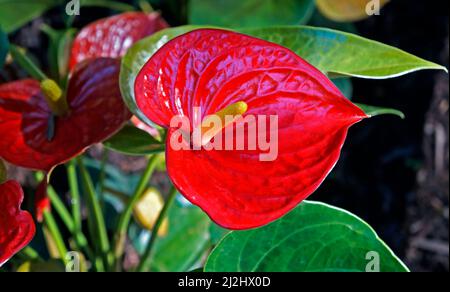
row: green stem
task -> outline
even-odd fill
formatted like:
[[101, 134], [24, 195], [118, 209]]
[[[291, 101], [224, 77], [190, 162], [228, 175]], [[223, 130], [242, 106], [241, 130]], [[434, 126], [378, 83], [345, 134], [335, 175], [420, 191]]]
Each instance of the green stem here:
[[52, 186], [48, 185], [47, 190], [47, 194], [50, 200], [52, 205], [64, 223], [67, 228], [70, 232], [73, 232], [74, 228], [74, 223], [71, 215], [58, 195]]
[[80, 191], [79, 193], [78, 180], [76, 170], [76, 164], [75, 160], [71, 160], [67, 166], [67, 172], [68, 180], [70, 191], [71, 196], [72, 212], [74, 224], [76, 230], [81, 230], [82, 228], [81, 206]]
[[25, 53], [21, 52], [20, 48], [14, 45], [10, 45], [10, 52], [14, 60], [29, 74], [34, 78], [40, 80], [38, 81], [42, 81], [49, 78], [39, 69], [39, 68]]
[[159, 158], [158, 155], [153, 155], [149, 160], [146, 168], [133, 194], [128, 202], [126, 207], [119, 220], [117, 231], [115, 237], [115, 247], [114, 251], [116, 260], [119, 260], [123, 254], [124, 250], [125, 241], [127, 232], [132, 216], [133, 209], [136, 204], [141, 197], [144, 192], [153, 173]]
[[102, 155], [101, 165], [99, 177], [99, 188], [98, 186], [99, 192], [101, 205], [103, 208], [104, 204], [104, 191], [106, 176], [106, 168], [109, 155], [109, 149], [105, 148], [104, 149]]
[[[92, 251], [89, 249], [87, 240], [81, 229], [82, 228], [78, 229], [72, 216], [61, 199], [60, 198], [54, 188], [49, 184], [47, 188], [47, 194], [51, 202], [52, 206], [55, 210], [69, 231], [73, 236], [75, 240], [76, 246], [81, 250], [92, 260]], [[38, 171], [35, 175], [36, 179], [39, 181], [45, 178], [44, 174]]]
[[168, 198], [162, 210], [159, 215], [152, 231], [150, 240], [142, 257], [139, 265], [137, 269], [138, 272], [142, 272], [146, 271], [146, 268], [150, 266], [152, 255], [153, 248], [157, 238], [159, 230], [170, 208], [175, 200], [177, 193], [176, 187], [172, 187]]
[[108, 252], [110, 249], [110, 245], [104, 218], [99, 201], [94, 188], [94, 185], [90, 176], [80, 157], [77, 158], [78, 166], [80, 170], [81, 174], [81, 179], [83, 183], [85, 193], [86, 193], [92, 214], [94, 217], [92, 222], [96, 232], [96, 238], [98, 241], [98, 245], [99, 247], [106, 265], [107, 266], [112, 264], [111, 260], [108, 257]]
[[42, 261], [42, 259], [36, 250], [29, 246], [26, 247], [20, 251], [18, 255], [23, 259], [29, 261]]
[[66, 264], [68, 263], [66, 261], [67, 249], [62, 236], [55, 220], [52, 214], [48, 211], [44, 211], [43, 215], [44, 221], [45, 226], [47, 227], [50, 234], [56, 245], [56, 247], [60, 256], [61, 260]]

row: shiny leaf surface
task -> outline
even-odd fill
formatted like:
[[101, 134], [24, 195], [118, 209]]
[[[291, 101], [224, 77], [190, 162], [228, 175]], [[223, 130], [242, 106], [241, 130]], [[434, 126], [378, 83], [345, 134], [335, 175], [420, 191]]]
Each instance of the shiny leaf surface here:
[[344, 210], [318, 202], [305, 201], [284, 217], [262, 228], [245, 231], [234, 231], [225, 236], [208, 258], [205, 268], [206, 272], [351, 272], [380, 271], [385, 272], [404, 272], [409, 270], [394, 254], [378, 236], [370, 226], [358, 217]]

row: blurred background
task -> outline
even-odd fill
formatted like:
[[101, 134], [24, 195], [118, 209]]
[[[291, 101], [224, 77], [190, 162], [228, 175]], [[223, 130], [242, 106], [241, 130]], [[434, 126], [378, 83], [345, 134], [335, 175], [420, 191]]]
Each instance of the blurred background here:
[[[347, 209], [368, 221], [393, 250], [400, 256], [413, 271], [449, 271], [449, 147], [448, 143], [449, 125], [449, 77], [445, 72], [433, 71], [421, 71], [397, 78], [385, 80], [348, 79], [338, 84], [344, 92], [356, 102], [399, 109], [406, 114], [405, 121], [393, 116], [382, 116], [364, 122], [351, 129], [341, 159], [333, 173], [310, 199], [326, 202]], [[327, 18], [312, 3], [301, 15], [295, 16], [302, 23], [333, 28], [350, 32], [394, 46], [418, 56], [447, 67], [449, 63], [449, 22], [448, 9], [442, 3], [447, 1], [424, 1], [392, 0], [383, 7], [380, 15], [353, 22], [335, 22]], [[215, 5], [208, 6], [206, 0], [151, 0], [151, 5], [156, 10], [160, 10], [164, 18], [173, 26], [191, 23], [204, 23], [234, 26], [259, 26], [265, 22], [251, 12], [261, 6], [251, 6], [255, 1], [241, 0], [242, 4], [248, 1], [247, 10], [238, 11], [233, 15], [223, 15], [224, 7], [230, 4], [225, 0], [217, 0]], [[56, 28], [65, 26], [61, 8], [54, 8], [17, 31], [11, 37], [12, 42], [27, 48], [45, 68], [48, 40], [39, 28], [44, 22]], [[131, 179], [146, 166], [145, 158], [132, 158], [111, 152], [109, 163]], [[81, 15], [75, 18], [74, 26], [80, 28], [96, 19], [118, 13], [110, 9], [86, 7], [81, 9]], [[33, 176], [26, 170], [10, 167], [10, 176], [18, 180], [31, 192], [36, 185]], [[0, 72], [0, 83], [25, 77], [25, 73], [12, 63]], [[64, 170], [56, 169], [52, 179], [53, 185], [61, 192], [67, 192], [67, 184]], [[257, 3], [272, 2], [267, 13], [284, 13], [282, 6], [284, 1], [261, 0]], [[94, 163], [102, 158], [101, 146], [96, 146], [88, 152]], [[156, 176], [153, 183], [165, 187], [165, 175]], [[136, 5], [135, 0], [120, 1]], [[267, 21], [277, 25], [275, 18]], [[287, 15], [280, 24], [288, 20]]]

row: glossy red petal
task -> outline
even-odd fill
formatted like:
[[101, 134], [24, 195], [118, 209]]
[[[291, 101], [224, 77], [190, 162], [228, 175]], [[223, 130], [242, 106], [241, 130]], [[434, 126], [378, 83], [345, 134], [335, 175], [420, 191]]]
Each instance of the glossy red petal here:
[[74, 41], [72, 48], [69, 64], [71, 69], [78, 63], [88, 59], [101, 57], [116, 58], [122, 57], [126, 52], [135, 42], [160, 30], [168, 27], [168, 25], [162, 17], [156, 12], [149, 14], [141, 12], [129, 12], [99, 20], [89, 25], [82, 29]]
[[31, 215], [27, 212], [19, 210], [24, 197], [22, 189], [18, 183], [14, 181], [9, 181], [2, 184], [0, 184], [0, 267], [16, 253], [29, 244], [35, 233], [35, 225]]
[[24, 80], [10, 83], [0, 86], [0, 157], [13, 164], [28, 168], [48, 171], [55, 166], [69, 160], [82, 152], [91, 145], [103, 141], [118, 131], [131, 115], [122, 100], [119, 85], [119, 72], [120, 64], [118, 60], [102, 58], [80, 64], [73, 73], [68, 86], [68, 102], [71, 110], [67, 116], [55, 118], [55, 126], [53, 138], [49, 139], [48, 132], [48, 123], [51, 113], [40, 90], [39, 82], [32, 80]]
[[[201, 107], [201, 117], [215, 113], [233, 103], [244, 100], [249, 107], [244, 117], [278, 116], [278, 147], [276, 159], [272, 161], [261, 161], [260, 155], [269, 152], [261, 150], [210, 150], [174, 150], [168, 142], [175, 130], [170, 128], [167, 143], [167, 167], [171, 179], [183, 195], [207, 212], [216, 223], [230, 229], [246, 229], [264, 225], [280, 217], [293, 208], [317, 189], [337, 162], [349, 127], [366, 117], [365, 113], [345, 98], [327, 77], [288, 49], [275, 44], [240, 34], [219, 30], [197, 30], [172, 40], [153, 56], [138, 75], [135, 86], [136, 100], [142, 111], [154, 122], [167, 127], [173, 115], [182, 115], [193, 119], [193, 107]], [[259, 137], [263, 132], [270, 138], [269, 127], [258, 132]], [[249, 129], [240, 137], [247, 141], [249, 136]]]

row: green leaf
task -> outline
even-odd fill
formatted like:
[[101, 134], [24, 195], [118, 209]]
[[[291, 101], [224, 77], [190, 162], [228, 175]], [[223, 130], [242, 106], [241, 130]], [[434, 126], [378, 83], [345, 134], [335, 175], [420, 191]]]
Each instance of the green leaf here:
[[362, 104], [355, 104], [359, 107], [365, 112], [368, 116], [373, 117], [380, 115], [394, 115], [400, 117], [401, 119], [405, 119], [405, 117], [404, 113], [400, 111], [395, 109], [379, 107]]
[[80, 5], [86, 7], [90, 6], [95, 7], [102, 7], [107, 8], [121, 12], [123, 12], [132, 11], [136, 9], [131, 5], [117, 1], [105, 0], [81, 0]]
[[351, 78], [338, 78], [336, 79], [332, 79], [332, 82], [337, 86], [344, 96], [351, 100], [352, 98], [353, 91], [353, 87], [352, 83]]
[[[445, 67], [432, 63], [390, 46], [354, 35], [329, 29], [304, 26], [286, 26], [288, 27], [256, 28], [244, 28], [237, 31], [277, 43], [290, 49], [319, 69], [330, 76], [349, 76], [379, 79], [393, 77], [424, 69], [432, 69], [447, 70]], [[138, 109], [135, 101], [134, 90], [135, 79], [141, 68], [155, 52], [171, 39], [195, 29], [209, 28], [205, 26], [181, 26], [160, 31], [138, 42], [131, 48], [123, 59], [120, 78], [120, 82], [122, 94], [130, 110], [142, 120], [152, 124]]]
[[165, 150], [165, 146], [161, 142], [157, 140], [146, 132], [133, 126], [129, 125], [125, 125], [119, 132], [112, 137], [107, 140], [103, 142], [104, 146], [112, 150], [122, 153], [130, 155], [146, 155], [160, 152]]
[[267, 0], [263, 1], [259, 0], [189, 0], [188, 13], [189, 23], [200, 25], [214, 25], [228, 27], [254, 27], [274, 25], [287, 25], [302, 24], [307, 22], [311, 16], [314, 9], [314, 0], [285, 0], [281, 1], [275, 0]]
[[330, 73], [355, 77], [379, 79], [395, 77], [420, 70], [429, 69], [448, 70], [444, 67], [430, 62], [405, 52], [397, 48], [390, 46], [352, 34], [329, 29], [304, 26], [298, 26], [294, 27], [261, 28], [249, 29], [242, 29], [241, 32], [279, 44], [292, 50], [297, 54], [325, 73]]
[[68, 67], [71, 47], [76, 34], [76, 30], [74, 29], [55, 30], [48, 26], [43, 26], [42, 29], [48, 36], [50, 40], [48, 54], [49, 64], [52, 72], [52, 76], [55, 80], [60, 81], [66, 77], [68, 73]]
[[404, 272], [409, 270], [393, 253], [377, 235], [369, 225], [354, 215], [344, 210], [321, 203], [304, 201], [298, 207], [282, 218], [262, 228], [244, 231], [233, 231], [226, 236], [213, 251], [206, 262], [205, 272], [214, 272], [231, 271], [235, 272], [254, 271], [262, 272], [283, 271], [315, 271], [319, 272], [332, 271], [366, 271], [366, 266], [371, 264], [374, 256], [378, 255], [380, 271]]
[[0, 29], [0, 69], [3, 67], [7, 54], [9, 50], [9, 43], [7, 35], [2, 31], [1, 26]]
[[47, 10], [63, 2], [60, 0], [0, 0], [0, 26], [3, 27], [4, 31], [8, 33], [12, 32], [36, 18], [43, 14]]
[[[199, 267], [198, 264], [202, 256], [211, 246], [210, 241], [209, 229], [211, 222], [207, 215], [200, 209], [185, 201], [180, 195], [168, 213], [169, 223], [168, 234], [164, 236], [160, 236], [155, 243], [154, 256], [152, 262], [151, 271], [172, 272], [186, 272]], [[137, 251], [142, 253], [150, 237], [149, 231], [139, 231], [135, 230], [130, 230], [130, 236]]]

